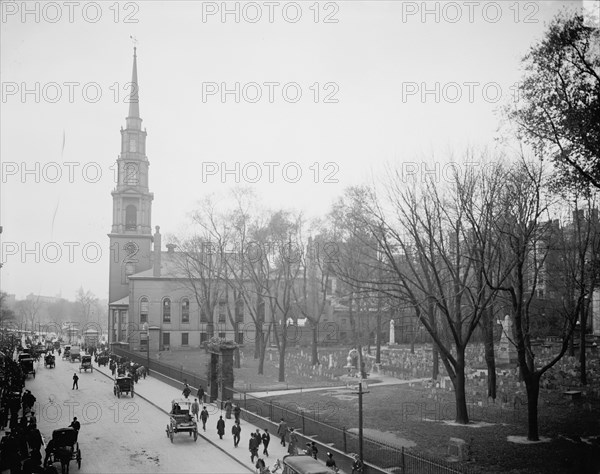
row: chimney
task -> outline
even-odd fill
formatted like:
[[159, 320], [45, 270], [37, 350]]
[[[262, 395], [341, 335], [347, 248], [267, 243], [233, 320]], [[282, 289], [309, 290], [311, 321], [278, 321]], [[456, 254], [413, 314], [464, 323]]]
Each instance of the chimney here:
[[155, 228], [155, 233], [153, 237], [154, 243], [154, 252], [153, 273], [153, 277], [160, 277], [161, 269], [161, 236], [159, 231], [161, 227], [157, 226]]

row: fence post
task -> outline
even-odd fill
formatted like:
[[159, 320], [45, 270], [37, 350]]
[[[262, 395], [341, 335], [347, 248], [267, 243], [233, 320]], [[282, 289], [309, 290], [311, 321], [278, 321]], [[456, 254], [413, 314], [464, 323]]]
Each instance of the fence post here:
[[344, 427], [342, 428], [343, 440], [343, 449], [346, 454], [347, 451], [347, 445], [346, 432], [346, 428]]
[[273, 402], [271, 399], [269, 407], [269, 418], [272, 422], [273, 420]]
[[304, 410], [301, 410], [302, 426], [302, 432], [305, 436], [306, 435], [305, 424], [305, 417]]
[[402, 446], [401, 451], [401, 468], [402, 474], [405, 474], [405, 463], [404, 450], [404, 446]]
[[246, 392], [244, 392], [244, 409], [247, 409], [247, 401]]

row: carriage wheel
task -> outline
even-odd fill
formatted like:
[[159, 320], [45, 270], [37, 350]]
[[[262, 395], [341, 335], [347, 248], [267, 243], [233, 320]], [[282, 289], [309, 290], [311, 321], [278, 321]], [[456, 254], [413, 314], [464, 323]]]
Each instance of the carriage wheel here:
[[77, 456], [77, 461], [78, 469], [80, 469], [81, 465], [81, 454], [79, 450]]
[[166, 428], [166, 436], [169, 437], [169, 425], [167, 425]]
[[170, 430], [169, 435], [171, 442], [172, 444], [173, 442], [174, 434], [173, 430]]
[[90, 368], [91, 374], [93, 371], [93, 367]]
[[121, 395], [121, 391], [119, 388], [117, 391], [117, 396], [119, 399]]
[[134, 392], [132, 388], [131, 392], [131, 396], [133, 399], [134, 395]]
[[194, 441], [197, 441], [198, 435], [197, 429], [196, 431], [195, 429], [193, 434], [194, 436]]

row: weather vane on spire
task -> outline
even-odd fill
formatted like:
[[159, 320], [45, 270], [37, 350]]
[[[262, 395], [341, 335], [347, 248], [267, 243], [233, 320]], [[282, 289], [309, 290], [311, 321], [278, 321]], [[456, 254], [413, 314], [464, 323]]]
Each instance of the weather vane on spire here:
[[134, 49], [136, 49], [138, 42], [137, 38], [135, 36], [131, 35], [130, 34], [130, 39], [131, 39], [134, 46]]

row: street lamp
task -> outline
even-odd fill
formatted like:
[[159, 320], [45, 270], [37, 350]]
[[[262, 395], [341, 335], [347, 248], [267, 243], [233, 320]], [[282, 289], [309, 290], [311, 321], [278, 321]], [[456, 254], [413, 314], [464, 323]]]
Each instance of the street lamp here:
[[146, 334], [146, 341], [147, 357], [147, 361], [146, 372], [148, 376], [149, 374], [149, 366], [150, 360], [149, 347], [150, 343], [149, 330], [149, 326], [147, 322], [145, 322], [142, 327]]
[[359, 456], [360, 460], [364, 465], [363, 448], [363, 412], [362, 395], [370, 392], [368, 391], [363, 391], [362, 386], [362, 381], [358, 383], [358, 392], [351, 392], [358, 395], [359, 415], [358, 413], [359, 419]]

